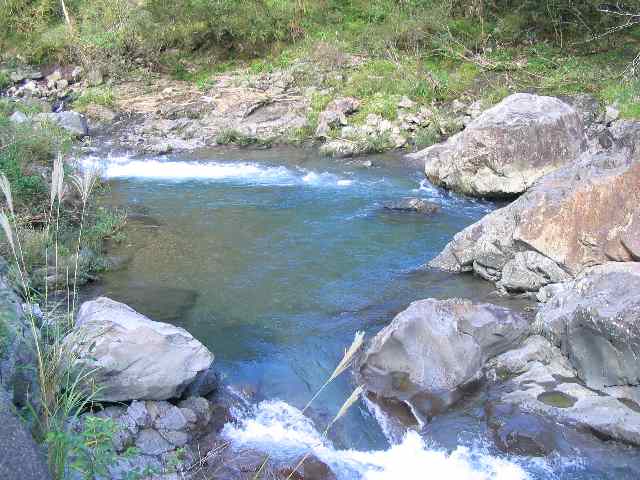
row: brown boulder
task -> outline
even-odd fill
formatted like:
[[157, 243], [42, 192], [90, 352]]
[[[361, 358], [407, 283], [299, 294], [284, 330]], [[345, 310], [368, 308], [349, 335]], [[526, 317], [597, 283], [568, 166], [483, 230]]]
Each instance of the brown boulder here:
[[615, 153], [584, 154], [578, 161], [543, 177], [526, 193], [511, 204], [488, 215], [459, 233], [429, 265], [438, 268], [455, 272], [473, 272], [509, 291], [536, 291], [544, 285], [568, 280], [587, 267], [610, 261], [637, 261], [640, 257], [640, 210], [640, 161], [626, 150]]

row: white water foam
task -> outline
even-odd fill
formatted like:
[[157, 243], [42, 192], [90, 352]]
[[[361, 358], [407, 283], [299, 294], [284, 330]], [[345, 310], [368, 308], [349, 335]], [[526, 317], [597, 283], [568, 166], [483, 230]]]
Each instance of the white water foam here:
[[319, 173], [302, 169], [293, 170], [283, 166], [272, 166], [264, 164], [249, 162], [182, 161], [175, 161], [151, 159], [138, 160], [125, 156], [109, 156], [105, 158], [90, 156], [81, 160], [81, 167], [97, 169], [104, 178], [109, 179], [128, 178], [137, 179], [185, 181], [192, 180], [231, 182], [259, 185], [289, 186], [294, 185], [307, 185], [321, 187], [347, 187], [353, 185], [353, 181], [328, 172]]
[[418, 188], [413, 191], [418, 192], [426, 192], [430, 197], [435, 198], [441, 198], [442, 194], [440, 190], [436, 187], [427, 179], [422, 179], [419, 184]]
[[336, 449], [323, 437], [310, 420], [297, 409], [281, 401], [264, 401], [255, 406], [252, 412], [234, 424], [226, 424], [221, 434], [238, 450], [249, 448], [262, 451], [276, 462], [292, 464], [302, 455], [310, 450], [319, 459], [330, 467], [339, 480], [397, 480], [445, 478], [452, 480], [525, 480], [530, 478], [522, 467], [508, 460], [492, 456], [483, 451], [460, 446], [451, 452], [430, 448], [417, 432], [411, 431], [404, 436], [401, 441], [387, 450], [369, 452]]

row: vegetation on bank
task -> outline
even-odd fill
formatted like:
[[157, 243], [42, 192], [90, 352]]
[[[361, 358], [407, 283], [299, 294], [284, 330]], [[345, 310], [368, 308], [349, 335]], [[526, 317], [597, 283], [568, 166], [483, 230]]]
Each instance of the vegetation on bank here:
[[[49, 215], [49, 202], [50, 190], [48, 180], [53, 160], [59, 155], [67, 155], [71, 151], [73, 140], [69, 134], [55, 125], [11, 122], [8, 118], [16, 109], [33, 113], [41, 108], [37, 102], [32, 105], [0, 99], [0, 171], [6, 175], [13, 193], [16, 221], [19, 226], [23, 250], [25, 272], [32, 288], [38, 293], [43, 293], [43, 279], [52, 275], [49, 271], [51, 258], [47, 259], [44, 252], [55, 240], [57, 244], [60, 266], [72, 263], [82, 212], [83, 202], [79, 194], [69, 187], [63, 194], [63, 203], [57, 223], [56, 237], [45, 227]], [[118, 235], [126, 219], [125, 212], [105, 208], [91, 202], [86, 205], [84, 230], [80, 247], [82, 254], [79, 276], [82, 283], [95, 272], [103, 269], [103, 262], [104, 241]], [[11, 257], [8, 243], [0, 245], [0, 252], [7, 258]]]
[[[0, 22], [7, 27], [0, 34], [0, 48], [11, 57], [19, 56], [29, 63], [80, 63], [118, 78], [144, 67], [205, 86], [215, 73], [242, 67], [255, 74], [289, 67], [303, 60], [331, 74], [322, 79], [322, 86], [364, 99], [363, 112], [378, 113], [389, 119], [396, 115], [391, 98], [405, 96], [423, 102], [451, 100], [465, 94], [495, 102], [511, 91], [534, 90], [544, 93], [594, 93], [604, 100], [619, 102], [624, 116], [635, 117], [640, 109], [640, 84], [632, 79], [623, 87], [617, 86], [624, 75], [628, 79], [635, 77], [640, 43], [639, 20], [640, 0], [607, 4], [597, 0], [497, 0], [375, 0], [325, 1], [291, 0], [183, 0], [178, 2], [113, 0], [8, 0], [0, 13]], [[113, 101], [108, 98], [97, 98], [103, 104]], [[62, 4], [67, 7], [68, 21], [63, 13]]]

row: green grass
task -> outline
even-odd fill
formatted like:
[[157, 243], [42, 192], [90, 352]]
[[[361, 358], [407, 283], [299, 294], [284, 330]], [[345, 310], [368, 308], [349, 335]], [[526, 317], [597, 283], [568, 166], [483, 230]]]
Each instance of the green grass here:
[[9, 76], [8, 72], [4, 71], [0, 71], [0, 90], [2, 90], [10, 86], [12, 83]]
[[607, 103], [614, 104], [619, 109], [621, 118], [626, 119], [640, 119], [640, 81], [636, 80], [622, 83], [615, 83], [610, 85], [601, 91], [601, 96]]
[[269, 147], [272, 145], [273, 141], [269, 139], [259, 139], [245, 134], [235, 129], [225, 129], [218, 134], [215, 140], [218, 145], [235, 145], [243, 147], [251, 146], [252, 145], [264, 147]]
[[414, 140], [414, 146], [419, 149], [428, 147], [437, 143], [441, 140], [441, 136], [439, 131], [437, 127], [433, 125], [428, 126], [423, 128], [418, 129], [415, 135]]
[[3, 315], [0, 315], [0, 358], [2, 358], [7, 348], [11, 341], [9, 327], [7, 326], [6, 321], [3, 317]]
[[102, 207], [99, 206], [89, 213], [89, 226], [86, 228], [83, 239], [83, 245], [92, 249], [98, 252], [102, 250], [103, 243], [106, 239], [110, 238], [118, 242], [124, 240], [122, 229], [126, 223], [127, 216], [126, 211]]
[[107, 86], [101, 86], [99, 87], [92, 87], [84, 90], [80, 96], [74, 101], [73, 105], [74, 109], [82, 111], [84, 109], [89, 105], [93, 104], [108, 107], [113, 107], [115, 103], [115, 96], [111, 87]]
[[42, 178], [33, 167], [39, 165], [44, 165], [49, 162], [58, 151], [66, 152], [70, 147], [72, 141], [69, 135], [57, 127], [48, 125], [38, 126], [27, 123], [14, 125], [5, 117], [0, 119], [0, 170], [6, 174], [12, 185], [17, 202], [26, 205], [32, 205], [44, 199], [48, 193], [47, 188]]

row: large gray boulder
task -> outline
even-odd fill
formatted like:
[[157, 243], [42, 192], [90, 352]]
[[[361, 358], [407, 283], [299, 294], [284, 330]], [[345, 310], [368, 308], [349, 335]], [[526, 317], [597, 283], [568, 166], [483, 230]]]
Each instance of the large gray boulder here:
[[587, 147], [582, 117], [570, 106], [555, 98], [521, 93], [509, 96], [497, 105], [483, 113], [469, 124], [466, 129], [450, 138], [447, 142], [429, 147], [411, 156], [424, 162], [426, 176], [435, 184], [464, 194], [481, 197], [499, 198], [512, 197], [523, 193], [540, 177], [575, 160]]
[[72, 111], [62, 111], [64, 112], [52, 113], [41, 113], [34, 116], [34, 120], [40, 122], [48, 122], [54, 124], [67, 131], [79, 138], [83, 137], [89, 134], [88, 124], [83, 114]]
[[592, 388], [601, 389], [617, 386], [640, 385], [640, 262], [622, 263], [611, 262], [585, 271], [573, 281], [560, 287], [554, 297], [541, 308], [536, 317], [536, 327], [567, 355], [579, 378]]
[[139, 399], [162, 400], [179, 397], [198, 375], [208, 370], [214, 359], [213, 354], [185, 330], [169, 324], [152, 321], [124, 304], [103, 297], [85, 303], [80, 307], [75, 328], [65, 340], [65, 345], [72, 353], [78, 371], [90, 374], [90, 381], [99, 387], [93, 399], [101, 401], [122, 401]]
[[380, 397], [402, 401], [408, 403], [416, 415], [427, 417], [441, 412], [461, 398], [464, 392], [472, 387], [482, 378], [485, 362], [511, 348], [528, 332], [529, 324], [527, 320], [505, 308], [490, 304], [474, 304], [467, 300], [456, 299], [446, 300], [427, 299], [415, 302], [395, 317], [391, 324], [378, 333], [365, 353], [359, 368], [359, 374], [366, 388]]
[[496, 282], [500, 288], [510, 292], [533, 292], [545, 285], [569, 280], [585, 268], [612, 260], [624, 262], [640, 260], [640, 187], [640, 161], [626, 149], [618, 151], [585, 154], [577, 161], [545, 176], [523, 195], [507, 206], [497, 210], [458, 233], [439, 255], [429, 263], [430, 266], [453, 272], [473, 272], [485, 279]]

